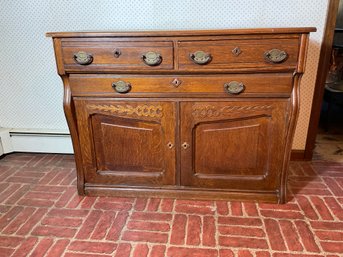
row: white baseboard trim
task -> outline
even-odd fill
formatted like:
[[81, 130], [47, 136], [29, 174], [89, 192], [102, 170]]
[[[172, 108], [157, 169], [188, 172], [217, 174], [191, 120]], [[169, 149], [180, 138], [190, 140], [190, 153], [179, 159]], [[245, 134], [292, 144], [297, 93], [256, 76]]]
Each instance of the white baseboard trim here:
[[0, 128], [0, 156], [7, 153], [13, 152], [13, 148], [11, 139], [10, 134], [10, 130], [12, 129], [6, 128]]
[[0, 155], [12, 152], [25, 152], [48, 153], [55, 153], [72, 154], [73, 150], [71, 138], [68, 132], [64, 131], [42, 130], [20, 129], [22, 130], [14, 129], [0, 128]]

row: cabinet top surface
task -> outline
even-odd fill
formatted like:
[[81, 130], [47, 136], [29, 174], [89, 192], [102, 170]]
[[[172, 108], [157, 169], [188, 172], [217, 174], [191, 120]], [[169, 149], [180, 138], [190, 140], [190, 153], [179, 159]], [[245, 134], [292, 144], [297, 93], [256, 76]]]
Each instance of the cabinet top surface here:
[[266, 28], [244, 29], [236, 29], [214, 30], [193, 30], [165, 31], [86, 31], [64, 32], [50, 32], [46, 33], [46, 36], [51, 37], [58, 37], [62, 38], [69, 37], [145, 37], [150, 36], [154, 37], [185, 36], [192, 36], [231, 35], [261, 34], [290, 34], [294, 33], [299, 34], [312, 32], [316, 32], [316, 28], [312, 27], [298, 27], [294, 28]]

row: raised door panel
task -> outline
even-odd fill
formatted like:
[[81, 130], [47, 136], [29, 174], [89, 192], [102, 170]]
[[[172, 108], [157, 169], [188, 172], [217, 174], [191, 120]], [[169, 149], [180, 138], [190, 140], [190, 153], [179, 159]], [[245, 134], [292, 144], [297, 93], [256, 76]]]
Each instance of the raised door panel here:
[[82, 156], [85, 168], [86, 166], [85, 177], [86, 183], [138, 186], [143, 185], [155, 186], [162, 185], [171, 185], [175, 184], [175, 131], [174, 127], [175, 121], [175, 108], [174, 103], [122, 101], [77, 100], [76, 104], [78, 124], [81, 133], [79, 138], [83, 148]]
[[278, 101], [257, 101], [229, 102], [203, 102], [195, 103], [191, 102], [181, 103], [181, 138], [182, 142], [181, 161], [181, 184], [186, 186], [240, 190], [274, 190], [279, 186], [282, 163], [288, 104], [288, 100]]

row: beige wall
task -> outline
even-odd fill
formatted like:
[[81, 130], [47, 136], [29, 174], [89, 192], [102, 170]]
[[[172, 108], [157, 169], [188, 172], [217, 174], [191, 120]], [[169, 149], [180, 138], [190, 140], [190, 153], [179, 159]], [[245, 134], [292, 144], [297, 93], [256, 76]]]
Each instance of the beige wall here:
[[312, 15], [316, 21], [314, 26], [317, 28], [317, 32], [312, 34], [311, 33], [307, 57], [305, 74], [304, 75], [301, 82], [300, 99], [300, 109], [299, 116], [294, 138], [293, 147], [291, 147], [295, 150], [304, 150], [305, 148], [308, 129], [309, 122], [311, 113], [313, 94], [314, 94], [315, 83], [317, 71], [320, 52], [321, 43], [322, 43], [327, 13], [328, 1], [323, 1], [327, 5], [321, 10], [317, 10], [317, 14], [313, 13]]
[[44, 36], [47, 31], [94, 30], [158, 30], [246, 28], [269, 27], [295, 27], [310, 26], [317, 27], [318, 31], [311, 35], [306, 73], [301, 84], [301, 110], [294, 143], [294, 149], [304, 149], [307, 131], [314, 85], [328, 2], [327, 0], [225, 0], [144, 0], [104, 0], [100, 1], [88, 0], [61, 0], [57, 1], [35, 0], [19, 0], [15, 1], [1, 1], [0, 20], [0, 127], [37, 130], [56, 130], [68, 131], [62, 108], [62, 83], [56, 72], [53, 49], [51, 39]]

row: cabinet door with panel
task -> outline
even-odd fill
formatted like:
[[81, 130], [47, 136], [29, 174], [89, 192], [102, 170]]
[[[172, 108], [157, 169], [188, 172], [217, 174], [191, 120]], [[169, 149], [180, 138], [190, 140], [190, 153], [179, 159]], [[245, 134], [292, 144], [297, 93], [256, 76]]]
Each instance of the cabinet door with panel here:
[[171, 185], [175, 184], [175, 118], [175, 104], [170, 102], [159, 102], [124, 100], [84, 99], [79, 99], [75, 100], [76, 111], [80, 141], [82, 148], [82, 158], [84, 169], [86, 183], [99, 184], [104, 184], [116, 186], [125, 185], [132, 186], [147, 185], [152, 186]]
[[282, 167], [282, 160], [284, 153], [285, 136], [287, 123], [287, 113], [289, 109], [289, 99], [273, 101], [254, 100], [207, 102], [187, 102], [181, 103], [181, 185], [186, 186], [204, 188], [242, 190], [274, 191], [279, 186]]

